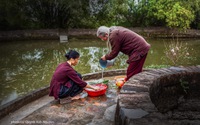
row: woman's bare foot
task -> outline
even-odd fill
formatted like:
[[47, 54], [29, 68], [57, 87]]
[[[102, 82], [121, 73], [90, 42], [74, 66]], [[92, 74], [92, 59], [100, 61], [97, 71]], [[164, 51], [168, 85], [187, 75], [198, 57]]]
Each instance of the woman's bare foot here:
[[72, 97], [65, 97], [67, 98], [60, 99], [60, 104], [66, 104], [71, 102], [72, 101]]
[[71, 97], [71, 100], [77, 100], [81, 98], [80, 94], [78, 95], [77, 95], [73, 97]]

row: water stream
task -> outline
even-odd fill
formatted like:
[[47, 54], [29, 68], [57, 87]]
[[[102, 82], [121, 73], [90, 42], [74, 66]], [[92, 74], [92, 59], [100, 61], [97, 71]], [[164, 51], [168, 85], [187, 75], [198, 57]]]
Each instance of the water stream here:
[[104, 68], [102, 68], [102, 80], [103, 78]]

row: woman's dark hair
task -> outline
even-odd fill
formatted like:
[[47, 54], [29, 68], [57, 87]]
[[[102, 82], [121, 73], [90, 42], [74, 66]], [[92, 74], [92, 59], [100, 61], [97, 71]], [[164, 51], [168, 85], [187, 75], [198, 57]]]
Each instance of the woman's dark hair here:
[[67, 60], [70, 60], [71, 58], [75, 59], [80, 57], [80, 55], [77, 51], [73, 50], [71, 50], [65, 54], [65, 58], [66, 56]]

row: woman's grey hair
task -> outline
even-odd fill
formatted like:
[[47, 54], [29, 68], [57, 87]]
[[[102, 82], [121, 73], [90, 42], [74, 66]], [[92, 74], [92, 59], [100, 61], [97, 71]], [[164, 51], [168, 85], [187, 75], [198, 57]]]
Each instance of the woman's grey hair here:
[[97, 31], [97, 37], [101, 35], [101, 36], [105, 36], [105, 34], [109, 34], [109, 29], [111, 28], [104, 26], [100, 26]]

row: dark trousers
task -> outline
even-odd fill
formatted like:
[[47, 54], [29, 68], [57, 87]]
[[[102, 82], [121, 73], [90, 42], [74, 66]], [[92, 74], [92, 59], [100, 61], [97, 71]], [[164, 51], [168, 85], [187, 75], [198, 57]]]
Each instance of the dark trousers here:
[[[70, 80], [71, 87], [69, 88], [63, 85], [60, 86], [59, 98], [61, 99], [62, 98], [69, 97], [67, 96], [73, 97], [79, 94], [83, 91], [83, 87], [82, 89], [79, 85], [78, 87], [78, 83], [77, 85], [74, 81]], [[82, 79], [82, 78], [81, 74], [77, 73], [80, 78]]]
[[130, 79], [132, 76], [141, 72], [142, 72], [142, 69], [147, 56], [147, 54], [143, 56], [142, 55], [141, 59], [140, 59], [136, 61], [130, 62], [127, 70], [127, 76], [126, 81]]

